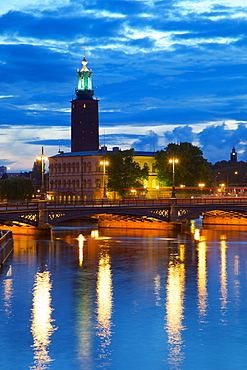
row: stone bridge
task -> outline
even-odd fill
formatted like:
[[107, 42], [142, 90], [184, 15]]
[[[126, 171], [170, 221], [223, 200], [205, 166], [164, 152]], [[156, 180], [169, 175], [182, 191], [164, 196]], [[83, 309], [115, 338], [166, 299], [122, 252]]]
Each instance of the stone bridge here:
[[90, 202], [57, 203], [46, 201], [15, 203], [16, 204], [0, 203], [0, 221], [14, 221], [20, 223], [41, 227], [46, 224], [53, 225], [62, 221], [74, 219], [81, 217], [105, 214], [121, 215], [142, 216], [153, 218], [172, 223], [177, 223], [187, 219], [193, 218], [207, 212], [216, 210], [223, 211], [231, 211], [245, 214], [247, 211], [247, 198], [232, 198], [228, 197], [224, 198], [218, 197], [202, 197], [204, 198], [186, 199], [178, 199], [174, 198], [166, 199], [156, 199], [111, 201], [105, 200]]

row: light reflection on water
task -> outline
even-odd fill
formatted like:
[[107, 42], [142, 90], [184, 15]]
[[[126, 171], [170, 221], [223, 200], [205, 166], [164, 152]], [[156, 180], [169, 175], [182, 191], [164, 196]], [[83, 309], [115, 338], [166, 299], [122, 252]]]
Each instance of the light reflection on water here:
[[96, 316], [97, 324], [96, 322], [97, 334], [100, 339], [100, 358], [106, 360], [108, 355], [109, 355], [107, 347], [110, 345], [111, 341], [112, 331], [111, 333], [112, 321], [113, 298], [112, 277], [110, 261], [110, 258], [108, 250], [104, 248], [100, 253], [97, 277], [96, 289], [97, 305], [96, 312]]
[[198, 309], [199, 321], [202, 322], [204, 321], [207, 313], [208, 300], [207, 283], [207, 247], [205, 239], [205, 237], [201, 237], [199, 240], [197, 247], [198, 255], [198, 262], [197, 267], [198, 275], [197, 279], [198, 299]]
[[52, 323], [54, 321], [52, 318], [51, 296], [52, 286], [51, 279], [51, 275], [49, 271], [45, 271], [36, 273], [33, 291], [33, 302], [31, 320], [31, 328], [30, 328], [33, 338], [34, 365], [29, 368], [33, 370], [38, 369], [46, 369], [50, 368], [50, 363], [52, 360], [49, 354], [49, 347], [51, 340], [51, 336], [54, 332], [55, 328]]
[[183, 344], [184, 340], [182, 336], [182, 332], [184, 329], [183, 321], [184, 315], [184, 300], [185, 278], [184, 253], [184, 244], [180, 248], [180, 254], [170, 254], [170, 259], [168, 267], [168, 274], [166, 288], [167, 292], [166, 299], [166, 328], [168, 335], [168, 361], [173, 367], [178, 368], [182, 362], [184, 357], [183, 348]]
[[3, 370], [15, 369], [86, 370], [106, 369], [169, 370], [214, 369], [216, 362], [219, 370], [245, 369], [247, 319], [246, 308], [247, 300], [245, 292], [247, 287], [247, 235], [244, 228], [199, 228], [194, 226], [183, 231], [111, 230], [99, 230], [78, 226], [53, 229], [51, 238], [15, 235], [15, 250], [6, 267], [1, 271], [0, 324], [1, 346], [0, 365]]

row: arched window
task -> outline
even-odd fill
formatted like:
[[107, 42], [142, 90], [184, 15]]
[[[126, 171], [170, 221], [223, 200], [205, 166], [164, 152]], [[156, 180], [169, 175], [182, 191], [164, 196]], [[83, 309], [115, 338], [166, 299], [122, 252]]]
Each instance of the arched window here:
[[61, 163], [59, 163], [57, 167], [58, 171], [58, 173], [61, 173]]
[[88, 180], [87, 183], [87, 188], [91, 188], [92, 187], [91, 182], [91, 180]]
[[71, 167], [70, 163], [67, 163], [67, 172], [70, 173]]
[[50, 174], [52, 174], [54, 169], [54, 168], [53, 164], [50, 164], [49, 166], [49, 170]]
[[88, 162], [87, 165], [87, 172], [91, 172], [91, 162]]
[[62, 185], [63, 183], [63, 189], [66, 189], [66, 180], [63, 180]]
[[54, 183], [52, 179], [50, 182], [50, 188], [52, 191], [54, 184]]
[[156, 170], [155, 163], [152, 163], [152, 172], [155, 173], [156, 173]]
[[95, 187], [97, 188], [101, 188], [101, 183], [100, 179], [96, 179], [95, 182]]
[[95, 170], [96, 172], [100, 172], [100, 161], [97, 161], [95, 165]]
[[66, 163], [63, 163], [62, 166], [62, 173], [66, 173]]

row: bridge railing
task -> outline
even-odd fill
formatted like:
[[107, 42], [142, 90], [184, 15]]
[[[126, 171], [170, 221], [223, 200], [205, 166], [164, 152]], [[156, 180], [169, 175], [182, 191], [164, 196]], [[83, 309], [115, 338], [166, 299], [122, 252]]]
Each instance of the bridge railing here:
[[13, 202], [0, 202], [0, 210], [9, 210], [14, 209], [12, 210], [25, 209], [37, 209], [38, 207], [38, 202], [29, 201], [25, 201], [19, 202], [20, 201], [17, 201]]
[[[58, 201], [52, 201], [46, 200], [47, 208], [60, 208], [83, 207], [112, 207], [110, 206], [128, 207], [165, 206], [173, 205], [182, 206], [190, 205], [193, 206], [197, 205], [218, 204], [233, 204], [237, 205], [238, 204], [247, 205], [247, 197], [240, 197], [236, 198], [232, 197], [199, 197], [197, 198], [181, 198], [149, 199], [124, 199], [120, 200], [100, 199], [92, 201], [72, 201], [68, 202]], [[4, 212], [6, 210], [38, 210], [40, 201], [26, 201], [24, 202], [14, 202], [0, 203], [0, 211]]]
[[197, 198], [177, 198], [173, 199], [169, 198], [161, 199], [130, 199], [118, 200], [100, 199], [92, 201], [85, 201], [63, 202], [54, 202], [49, 201], [47, 204], [49, 209], [51, 207], [57, 208], [60, 207], [82, 207], [80, 206], [89, 207], [100, 207], [121, 206], [132, 207], [158, 206], [168, 206], [172, 204], [175, 205], [195, 205], [218, 204], [247, 204], [247, 198], [219, 197], [199, 197]]

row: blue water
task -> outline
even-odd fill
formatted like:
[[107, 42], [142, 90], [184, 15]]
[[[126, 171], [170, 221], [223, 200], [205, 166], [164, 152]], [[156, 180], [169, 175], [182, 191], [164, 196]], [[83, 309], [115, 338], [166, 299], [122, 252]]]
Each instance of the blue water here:
[[92, 370], [96, 369], [135, 370], [195, 369], [208, 370], [247, 369], [247, 230], [239, 228], [204, 228], [193, 226], [183, 231], [112, 230], [108, 229], [97, 230], [95, 226], [86, 225], [82, 222], [54, 228], [51, 237], [14, 235], [14, 252], [0, 272], [0, 368], [4, 370], [48, 369], [55, 370]]

